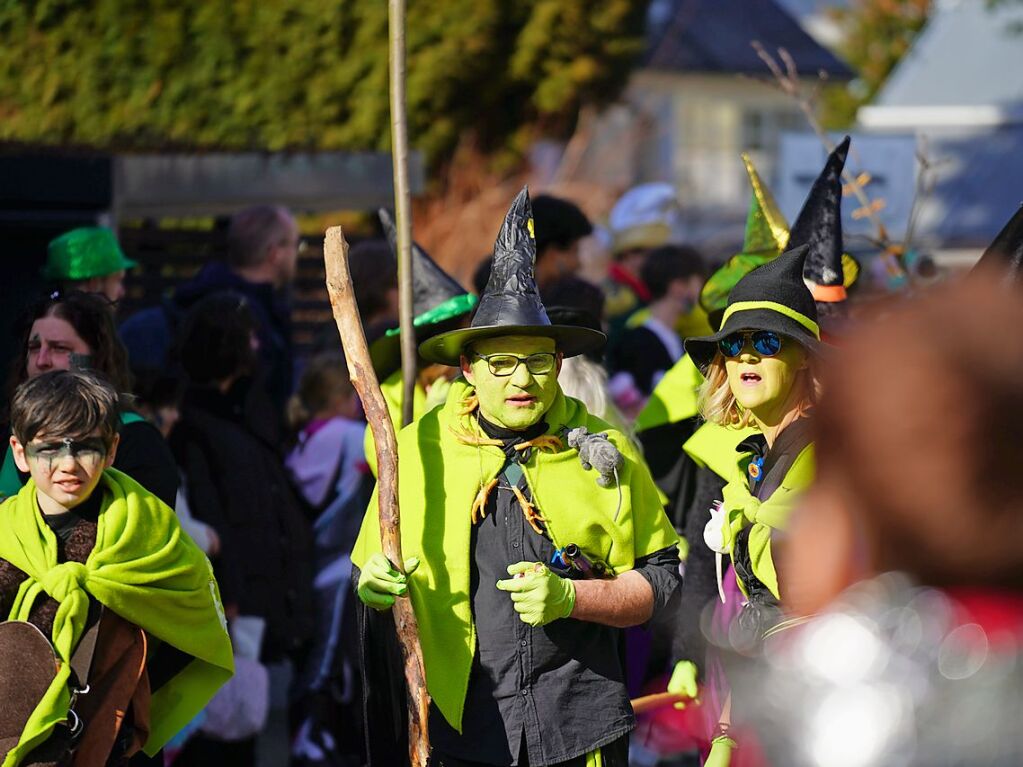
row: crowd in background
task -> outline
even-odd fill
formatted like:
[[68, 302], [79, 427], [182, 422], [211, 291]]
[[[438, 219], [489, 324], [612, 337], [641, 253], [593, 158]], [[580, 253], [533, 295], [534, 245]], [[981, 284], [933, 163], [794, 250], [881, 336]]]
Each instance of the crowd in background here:
[[[358, 765], [361, 743], [359, 673], [352, 649], [356, 642], [348, 557], [374, 482], [365, 446], [366, 424], [333, 327], [325, 328], [312, 357], [297, 360], [292, 342], [289, 297], [302, 242], [294, 217], [281, 207], [259, 207], [238, 212], [230, 222], [226, 260], [209, 263], [160, 304], [121, 319], [116, 313], [126, 271], [132, 267], [107, 229], [77, 230], [51, 243], [49, 274], [56, 289], [26, 310], [19, 332], [21, 352], [12, 363], [8, 394], [24, 380], [56, 368], [86, 368], [101, 374], [123, 394], [121, 444], [115, 465], [175, 509], [185, 528], [213, 562], [235, 646], [238, 674], [167, 751], [175, 764]], [[650, 185], [628, 192], [611, 213], [608, 230], [613, 258], [605, 280], [599, 285], [580, 277], [580, 243], [595, 227], [573, 202], [545, 195], [534, 198], [537, 284], [552, 321], [605, 329], [610, 339], [605, 353], [566, 360], [560, 377], [564, 390], [609, 422], [629, 432], [660, 381], [682, 358], [684, 338], [709, 333], [708, 318], [698, 299], [713, 266], [698, 250], [679, 241], [673, 222], [678, 204], [665, 185]], [[397, 324], [397, 270], [390, 246], [383, 238], [361, 241], [350, 253], [353, 283], [366, 335], [371, 343]], [[68, 251], [96, 261], [99, 273], [87, 275], [67, 269]], [[5, 463], [0, 494], [11, 495], [25, 478]], [[479, 294], [489, 277], [489, 259], [482, 259], [473, 280]], [[665, 657], [646, 666], [659, 672], [667, 666]]]

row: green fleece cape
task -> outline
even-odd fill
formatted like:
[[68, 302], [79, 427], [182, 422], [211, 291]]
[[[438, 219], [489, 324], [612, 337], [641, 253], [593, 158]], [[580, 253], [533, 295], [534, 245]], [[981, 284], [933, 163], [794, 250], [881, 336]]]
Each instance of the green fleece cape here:
[[[737, 533], [747, 526], [751, 526], [748, 543], [752, 569], [757, 578], [767, 586], [776, 598], [781, 599], [776, 569], [772, 558], [771, 541], [773, 531], [785, 529], [789, 518], [801, 494], [812, 483], [815, 473], [814, 445], [809, 444], [801, 451], [776, 490], [768, 499], [760, 501], [750, 493], [747, 471], [752, 457], [750, 453], [741, 454], [736, 465], [742, 475], [733, 477], [723, 489], [723, 504], [726, 512], [724, 533], [730, 556], [734, 559], [734, 543]], [[740, 579], [740, 589], [745, 590]]]
[[684, 355], [672, 368], [668, 370], [654, 389], [649, 399], [637, 418], [635, 425], [636, 432], [641, 432], [668, 423], [674, 423], [694, 417], [698, 414], [698, 389], [704, 383], [704, 378], [688, 355]]
[[151, 756], [192, 719], [233, 673], [233, 657], [218, 589], [209, 561], [182, 530], [173, 511], [125, 474], [107, 468], [96, 491], [103, 494], [95, 547], [84, 564], [75, 562], [57, 563], [57, 539], [38, 511], [35, 482], [31, 479], [17, 495], [0, 505], [0, 556], [29, 576], [20, 586], [8, 619], [26, 621], [36, 600], [49, 593], [58, 603], [51, 639], [61, 664], [54, 681], [31, 716], [16, 747], [9, 752], [2, 767], [16, 766], [30, 750], [48, 738], [55, 725], [66, 720], [69, 703], [69, 660], [84, 629], [89, 609], [89, 596], [159, 640], [191, 656], [191, 663], [151, 696], [151, 730], [144, 750]]
[[737, 478], [742, 479], [738, 465], [736, 448], [744, 440], [756, 432], [754, 427], [736, 428], [723, 426], [710, 422], [704, 422], [683, 445], [684, 450], [694, 462], [701, 467], [709, 469], [727, 482]]
[[[392, 423], [396, 432], [402, 428], [402, 413], [403, 385], [402, 372], [399, 368], [380, 384], [380, 388], [385, 400]], [[374, 476], [377, 476], [377, 464], [374, 438], [371, 429], [367, 428], [364, 434], [364, 449], [367, 462]], [[420, 418], [426, 411], [426, 393], [421, 386], [417, 383], [414, 389], [413, 404], [413, 420]]]
[[[418, 557], [422, 563], [410, 577], [410, 594], [418, 621], [429, 692], [445, 719], [459, 731], [476, 640], [469, 595], [470, 575], [471, 506], [480, 488], [497, 476], [506, 458], [498, 447], [465, 445], [454, 436], [452, 429], [481, 435], [474, 417], [458, 415], [464, 399], [475, 390], [462, 380], [453, 383], [446, 405], [434, 409], [399, 433], [399, 495], [403, 557]], [[549, 434], [558, 434], [563, 426], [585, 426], [592, 432], [606, 431], [626, 460], [620, 472], [621, 508], [618, 488], [600, 488], [595, 471], [584, 471], [574, 448], [547, 454], [535, 449], [523, 469], [536, 506], [542, 515], [556, 547], [575, 543], [593, 558], [603, 560], [618, 574], [633, 568], [635, 558], [678, 544], [678, 537], [664, 513], [651, 475], [626, 437], [587, 413], [581, 402], [559, 394], [545, 416]], [[381, 548], [377, 501], [374, 493], [351, 558], [360, 567]]]

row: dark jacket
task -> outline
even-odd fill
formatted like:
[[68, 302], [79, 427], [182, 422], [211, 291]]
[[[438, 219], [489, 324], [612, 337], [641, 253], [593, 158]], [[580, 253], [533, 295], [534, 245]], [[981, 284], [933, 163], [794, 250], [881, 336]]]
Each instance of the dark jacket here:
[[293, 386], [294, 365], [291, 335], [291, 306], [286, 292], [278, 290], [268, 283], [254, 283], [241, 278], [223, 262], [215, 261], [206, 264], [191, 280], [179, 286], [171, 300], [136, 313], [121, 325], [120, 334], [134, 366], [162, 370], [169, 367], [169, 351], [178, 326], [189, 308], [206, 296], [225, 291], [236, 292], [248, 299], [255, 317], [260, 344], [260, 369], [266, 372], [266, 387], [277, 408], [282, 411]]
[[263, 439], [244, 414], [243, 403], [248, 399], [247, 382], [239, 382], [226, 394], [212, 387], [192, 387], [186, 392], [180, 418], [171, 437], [171, 447], [186, 478], [186, 491], [193, 516], [214, 527], [221, 539], [221, 552], [213, 562], [224, 605], [237, 605], [240, 614], [264, 617], [267, 622], [262, 659], [270, 663], [299, 650], [313, 632], [312, 572], [313, 551], [310, 524], [286, 474], [275, 445]]

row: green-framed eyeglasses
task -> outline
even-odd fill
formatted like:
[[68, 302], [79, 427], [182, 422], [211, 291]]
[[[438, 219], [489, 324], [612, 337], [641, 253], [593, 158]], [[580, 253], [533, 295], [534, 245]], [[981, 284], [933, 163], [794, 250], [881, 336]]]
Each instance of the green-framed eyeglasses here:
[[495, 376], [504, 377], [512, 375], [517, 369], [520, 364], [524, 364], [529, 372], [534, 375], [544, 375], [549, 373], [554, 369], [556, 362], [556, 357], [555, 353], [541, 352], [522, 357], [511, 354], [492, 354], [488, 355], [474, 354], [475, 358], [485, 360], [491, 373]]

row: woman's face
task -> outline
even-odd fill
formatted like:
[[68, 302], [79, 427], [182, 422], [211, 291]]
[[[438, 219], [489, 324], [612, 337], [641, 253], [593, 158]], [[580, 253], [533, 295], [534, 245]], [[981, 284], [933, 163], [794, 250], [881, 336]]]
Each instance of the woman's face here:
[[780, 352], [773, 356], [765, 356], [758, 353], [748, 339], [737, 357], [726, 357], [725, 364], [729, 386], [739, 405], [752, 413], [760, 423], [775, 424], [781, 421], [792, 403], [792, 394], [800, 371], [807, 367], [807, 354], [803, 346], [783, 336]]
[[28, 378], [33, 378], [43, 373], [53, 370], [66, 370], [72, 367], [72, 355], [86, 357], [93, 352], [66, 320], [53, 316], [46, 316], [36, 320], [30, 329], [26, 352], [26, 365]]

